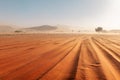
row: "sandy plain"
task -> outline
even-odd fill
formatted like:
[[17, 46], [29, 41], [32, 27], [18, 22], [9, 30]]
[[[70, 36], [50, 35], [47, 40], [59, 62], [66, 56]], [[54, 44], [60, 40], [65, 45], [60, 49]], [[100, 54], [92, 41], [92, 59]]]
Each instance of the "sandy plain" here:
[[94, 34], [44, 34], [20, 34], [2, 35], [1, 33], [0, 38], [0, 80], [120, 80], [120, 35], [106, 35], [100, 34], [102, 35]]

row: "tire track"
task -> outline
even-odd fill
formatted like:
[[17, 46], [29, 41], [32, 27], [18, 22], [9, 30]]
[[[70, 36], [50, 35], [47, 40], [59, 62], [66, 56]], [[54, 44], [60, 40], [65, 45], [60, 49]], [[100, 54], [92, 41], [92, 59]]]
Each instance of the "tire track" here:
[[[60, 62], [58, 63], [60, 64], [58, 64], [50, 71], [43, 76], [38, 79], [39, 80], [46, 80], [48, 79], [57, 80], [55, 79], [60, 80], [71, 80], [75, 79], [76, 72], [79, 58], [80, 51], [80, 47], [81, 43], [82, 40], [79, 41], [78, 39], [77, 44], [74, 48], [73, 48], [71, 52], [69, 52], [69, 54]], [[67, 66], [66, 64], [67, 62]], [[51, 75], [52, 74], [54, 75]]]
[[98, 46], [104, 50], [116, 60], [120, 63], [120, 59], [119, 52], [118, 54], [115, 50], [114, 52], [115, 48], [114, 50], [108, 47], [102, 43], [102, 45], [98, 40], [94, 39], [93, 39], [95, 43], [96, 41], [97, 45], [100, 45]]
[[[43, 65], [43, 62], [44, 62], [44, 65], [45, 63], [49, 63], [47, 58], [48, 58], [47, 56], [49, 56], [49, 57], [55, 54], [58, 54], [61, 53], [61, 51], [65, 51], [64, 49], [65, 49], [65, 47], [68, 48], [68, 47], [71, 47], [70, 44], [73, 44], [73, 43], [70, 43], [68, 46], [61, 47], [61, 49], [58, 50], [58, 51], [52, 51], [52, 54], [49, 54], [47, 56], [44, 56], [44, 59], [43, 56], [41, 58], [37, 58], [34, 60], [34, 62], [32, 61], [32, 62], [30, 62], [29, 66], [28, 66], [28, 64], [27, 65], [23, 67], [23, 69], [20, 68], [20, 69], [15, 70], [15, 72], [12, 72], [13, 75], [15, 73], [16, 74], [16, 72], [18, 73], [18, 72], [20, 72], [19, 74], [19, 76], [21, 76], [20, 73], [21, 73], [21, 70], [24, 70], [25, 67], [27, 69], [26, 67], [29, 67], [31, 65], [31, 68], [28, 68], [28, 70], [30, 70], [30, 73], [32, 69], [31, 68], [33, 68], [33, 69], [38, 69], [34, 67], [33, 64], [35, 64], [36, 65], [36, 67], [39, 65], [40, 65], [40, 64]], [[38, 62], [41, 61], [41, 60], [44, 61], [41, 63]], [[58, 60], [59, 58], [54, 58]], [[69, 48], [67, 51], [72, 48]], [[48, 53], [51, 53], [51, 52], [48, 52]], [[55, 61], [55, 60], [52, 60], [52, 61]], [[8, 76], [11, 75], [11, 73]], [[24, 73], [22, 72], [22, 74]], [[27, 74], [29, 73], [27, 72]], [[49, 68], [49, 67], [46, 67]], [[22, 75], [22, 76], [24, 76]], [[61, 54], [62, 55], [62, 54]], [[63, 54], [64, 55], [64, 54]], [[50, 55], [50, 56], [49, 55]], [[59, 57], [59, 56], [58, 57]], [[46, 58], [45, 57], [46, 57]], [[51, 61], [51, 60], [50, 60]], [[51, 65], [51, 64], [50, 64]], [[32, 67], [33, 66], [33, 67]], [[40, 69], [41, 70], [41, 69]], [[27, 71], [27, 70], [26, 71]], [[15, 77], [15, 76], [14, 76]], [[11, 78], [11, 77], [10, 78]]]
[[104, 48], [99, 46], [101, 45], [98, 45], [92, 38], [91, 43], [91, 44], [93, 47], [97, 52], [96, 52], [98, 56], [100, 61], [101, 61], [102, 68], [104, 72], [104, 73], [106, 76], [107, 80], [119, 80], [120, 79], [119, 74], [119, 69], [116, 68], [119, 68], [120, 64], [119, 66], [118, 62], [116, 63], [115, 59], [111, 56], [110, 56], [108, 52], [103, 49]]
[[[120, 53], [119, 55], [120, 51], [119, 48], [114, 45], [114, 43], [108, 41], [107, 43], [109, 44], [106, 44], [104, 39], [98, 39], [92, 38], [95, 40], [100, 43], [102, 44], [100, 45], [102, 45], [108, 49], [112, 52], [116, 54], [113, 55], [117, 55], [115, 56], [120, 58]], [[120, 47], [120, 46], [119, 45], [119, 47]]]
[[[84, 34], [80, 35], [73, 34], [67, 35], [61, 34], [63, 35], [55, 35], [49, 34], [51, 35], [46, 34], [46, 35], [24, 35], [16, 37], [16, 35], [13, 37], [2, 37], [1, 36], [0, 40], [5, 40], [0, 42], [1, 45], [0, 49], [4, 48], [2, 46], [15, 41], [15, 46], [14, 44], [10, 47], [17, 46], [18, 44], [19, 48], [8, 49], [6, 45], [5, 50], [0, 50], [0, 79], [3, 80], [120, 80], [120, 75], [119, 77], [120, 71], [120, 55], [119, 57], [120, 50], [120, 46], [116, 43], [120, 41], [115, 37], [117, 36], [99, 35], [87, 35], [89, 34], [83, 35]], [[25, 42], [26, 44], [24, 45], [23, 46], [21, 42]], [[10, 42], [6, 40], [9, 39], [10, 38]], [[5, 54], [2, 52], [6, 52]]]
[[[41, 47], [39, 47], [39, 45], [37, 47], [34, 47], [34, 49], [31, 50], [23, 50], [23, 51], [19, 51], [18, 53], [17, 51], [12, 52], [12, 55], [9, 55], [9, 53], [8, 54], [5, 54], [3, 55], [2, 54], [0, 55], [0, 60], [1, 60], [0, 63], [2, 64], [1, 62], [3, 60], [4, 61], [3, 59], [8, 60], [7, 63], [10, 59], [15, 59], [17, 55], [17, 57], [21, 57], [21, 52], [23, 57], [24, 55], [29, 55], [30, 53], [29, 52], [31, 52], [31, 51], [35, 53], [37, 53], [35, 51], [38, 51], [39, 50], [39, 52], [46, 53], [43, 51], [43, 49], [45, 49], [45, 48], [49, 48], [49, 46], [52, 46], [52, 49], [51, 48], [45, 51], [52, 51], [58, 49], [60, 47], [65, 45], [75, 40], [75, 39], [70, 39], [70, 40], [67, 40], [63, 42], [62, 40], [61, 44], [58, 45], [51, 45], [49, 44], [41, 48]], [[6, 55], [9, 55], [8, 57]], [[6, 57], [4, 58], [4, 56]], [[5, 61], [4, 63], [6, 63]], [[41, 50], [42, 50], [42, 51]], [[28, 53], [29, 53], [29, 54]], [[6, 59], [5, 58], [6, 58]]]
[[76, 78], [75, 80], [94, 80], [92, 79], [99, 80], [106, 80], [106, 78], [103, 72], [102, 71], [101, 65], [97, 57], [97, 56], [91, 46], [89, 42], [89, 39], [88, 39], [84, 40], [84, 41], [82, 45], [80, 55], [79, 64], [77, 69]]

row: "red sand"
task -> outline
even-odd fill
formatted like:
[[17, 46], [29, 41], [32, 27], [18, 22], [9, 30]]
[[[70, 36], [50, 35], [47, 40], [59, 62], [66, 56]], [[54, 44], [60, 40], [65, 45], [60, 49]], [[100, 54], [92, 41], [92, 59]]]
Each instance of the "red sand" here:
[[22, 35], [18, 34], [20, 35], [0, 35], [0, 80], [120, 80], [120, 36], [100, 35], [85, 35], [65, 34], [32, 34], [30, 35], [26, 34]]

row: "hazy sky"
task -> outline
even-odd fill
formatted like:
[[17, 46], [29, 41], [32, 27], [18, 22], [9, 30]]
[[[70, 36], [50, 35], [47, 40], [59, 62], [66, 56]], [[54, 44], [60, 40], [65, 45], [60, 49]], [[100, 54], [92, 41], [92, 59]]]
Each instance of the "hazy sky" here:
[[55, 25], [59, 24], [64, 25], [68, 25], [77, 28], [83, 27], [88, 28], [92, 28], [97, 26], [101, 26], [105, 28], [106, 29], [120, 29], [120, 0], [0, 0], [0, 24], [12, 24], [23, 27], [27, 26], [32, 26], [48, 24], [49, 25]]

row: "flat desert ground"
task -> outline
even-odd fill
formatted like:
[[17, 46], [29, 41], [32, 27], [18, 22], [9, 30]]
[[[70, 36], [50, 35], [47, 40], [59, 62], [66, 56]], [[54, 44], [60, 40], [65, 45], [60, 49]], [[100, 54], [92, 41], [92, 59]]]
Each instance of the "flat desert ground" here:
[[13, 34], [11, 35], [0, 35], [0, 80], [120, 80], [120, 35], [113, 35], [93, 34]]

